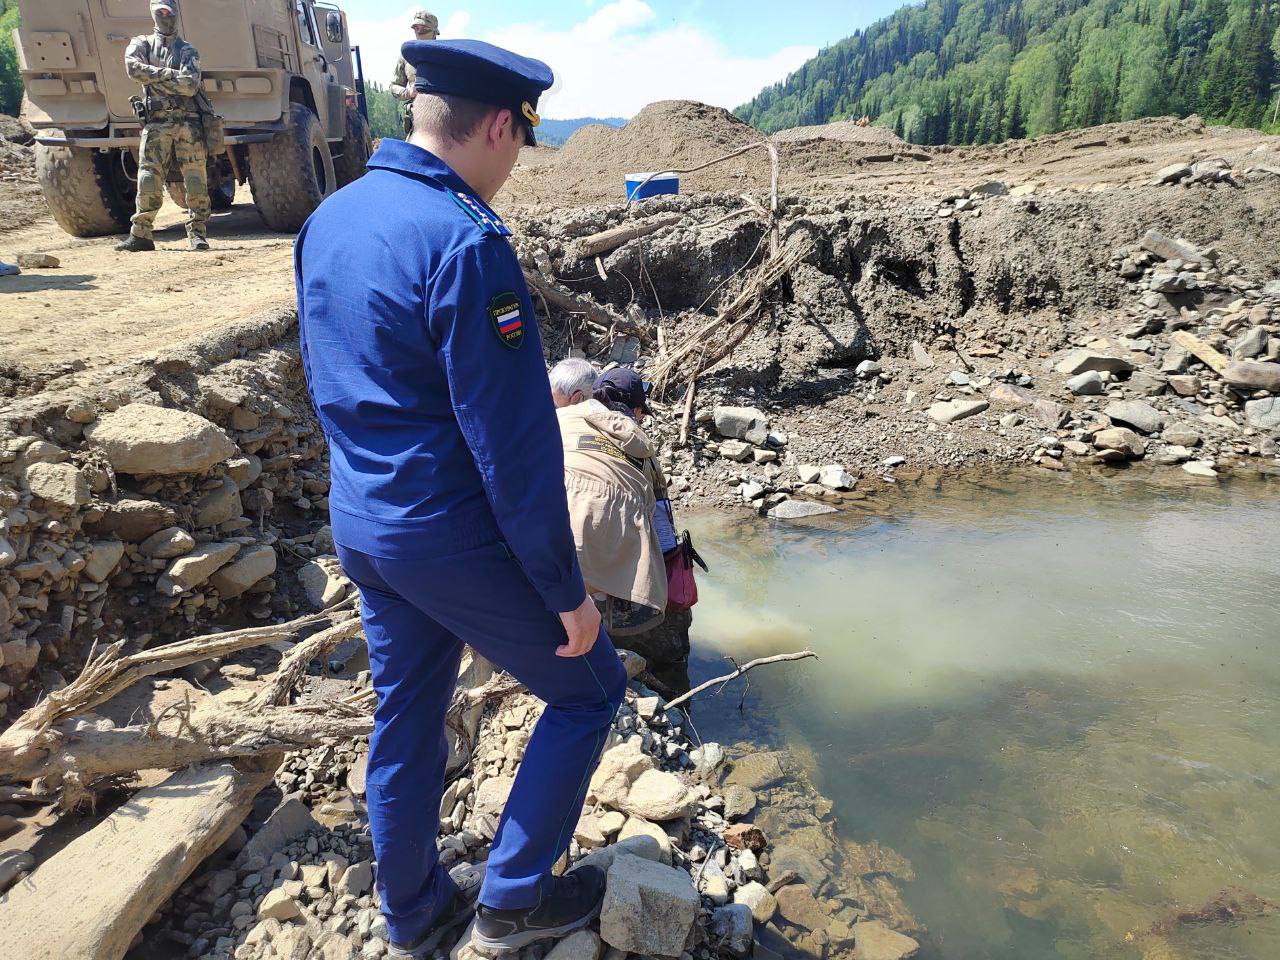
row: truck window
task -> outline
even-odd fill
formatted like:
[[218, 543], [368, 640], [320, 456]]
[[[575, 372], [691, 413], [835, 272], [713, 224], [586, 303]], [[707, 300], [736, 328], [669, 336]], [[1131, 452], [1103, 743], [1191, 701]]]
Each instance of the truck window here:
[[294, 0], [295, 9], [301, 38], [307, 44], [314, 47], [319, 46], [306, 5], [302, 0]]

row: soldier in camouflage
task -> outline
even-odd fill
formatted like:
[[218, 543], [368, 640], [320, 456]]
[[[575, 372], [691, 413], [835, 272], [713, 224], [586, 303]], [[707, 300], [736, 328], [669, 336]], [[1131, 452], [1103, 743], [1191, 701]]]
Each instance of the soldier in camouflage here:
[[[412, 132], [412, 106], [416, 93], [415, 89], [416, 71], [402, 55], [397, 62], [390, 90], [393, 96], [402, 101], [402, 121], [406, 137]], [[439, 38], [439, 27], [437, 17], [426, 10], [420, 10], [415, 13], [412, 27], [416, 40], [434, 40]]]
[[182, 172], [188, 210], [187, 233], [191, 250], [208, 250], [207, 227], [211, 209], [207, 180], [207, 156], [201, 112], [201, 70], [198, 50], [177, 36], [177, 0], [151, 0], [150, 7], [156, 33], [133, 38], [125, 55], [127, 75], [144, 86], [146, 117], [140, 150], [136, 211], [129, 237], [115, 247], [128, 252], [154, 251], [153, 224], [163, 201], [163, 189], [171, 163], [176, 163]]

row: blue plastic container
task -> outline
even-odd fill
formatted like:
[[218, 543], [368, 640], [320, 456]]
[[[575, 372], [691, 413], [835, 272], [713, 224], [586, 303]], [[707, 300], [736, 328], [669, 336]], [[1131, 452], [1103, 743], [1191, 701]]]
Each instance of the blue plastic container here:
[[672, 174], [658, 176], [646, 183], [643, 182], [652, 175], [649, 173], [636, 173], [625, 176], [627, 200], [640, 200], [661, 195], [673, 195], [679, 193], [679, 176]]

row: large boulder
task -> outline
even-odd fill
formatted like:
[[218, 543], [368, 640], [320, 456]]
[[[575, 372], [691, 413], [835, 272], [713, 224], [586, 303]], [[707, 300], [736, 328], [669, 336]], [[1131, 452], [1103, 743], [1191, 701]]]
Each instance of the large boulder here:
[[240, 552], [240, 544], [219, 542], [201, 545], [187, 555], [175, 559], [169, 566], [164, 575], [157, 579], [156, 589], [167, 596], [177, 596], [207, 581], [214, 572], [231, 561]]
[[1057, 373], [1072, 376], [1089, 371], [1104, 372], [1114, 374], [1131, 372], [1135, 367], [1129, 360], [1088, 349], [1074, 350], [1065, 356], [1056, 366]]
[[1259, 430], [1270, 431], [1280, 430], [1280, 398], [1272, 397], [1263, 399], [1248, 401], [1245, 405], [1245, 415], [1249, 425]]
[[219, 427], [202, 417], [185, 411], [136, 403], [131, 403], [104, 415], [84, 429], [86, 438], [104, 451], [116, 473], [135, 475], [170, 475], [200, 473], [238, 453], [236, 446]]
[[756, 408], [744, 407], [716, 406], [713, 412], [714, 425], [718, 434], [723, 437], [745, 441], [757, 446], [765, 445], [768, 437], [768, 417]]
[[209, 582], [225, 600], [239, 596], [255, 584], [275, 573], [277, 565], [277, 556], [274, 547], [266, 544], [257, 544], [241, 551], [233, 562], [215, 571], [209, 578]]
[[1271, 393], [1280, 394], [1280, 363], [1245, 360], [1240, 360], [1227, 363], [1223, 375], [1224, 379], [1232, 386], [1252, 390], [1265, 390]]
[[1127, 400], [1110, 403], [1104, 411], [1114, 425], [1125, 427], [1129, 427], [1143, 434], [1156, 434], [1162, 430], [1165, 422], [1165, 416], [1150, 404], [1136, 400]]
[[23, 474], [23, 484], [30, 493], [52, 505], [68, 510], [89, 502], [91, 494], [87, 479], [73, 464], [37, 462], [26, 467]]
[[1093, 438], [1094, 446], [1101, 450], [1109, 450], [1121, 452], [1128, 458], [1137, 458], [1143, 456], [1146, 451], [1146, 443], [1135, 431], [1122, 427], [1114, 427], [1098, 431]]
[[651, 956], [678, 957], [684, 952], [700, 912], [701, 902], [688, 874], [683, 871], [634, 856], [617, 856], [608, 872], [607, 884], [600, 917], [601, 936], [607, 944], [620, 950]]
[[103, 517], [91, 524], [86, 524], [86, 529], [97, 535], [114, 534], [126, 542], [133, 543], [144, 541], [153, 534], [174, 524], [176, 515], [172, 508], [156, 501], [125, 498], [103, 508]]
[[735, 903], [716, 908], [712, 914], [711, 931], [719, 945], [731, 955], [738, 958], [745, 958], [751, 953], [753, 941], [754, 925], [752, 911], [744, 905]]
[[687, 786], [674, 774], [654, 769], [643, 771], [632, 784], [623, 803], [622, 809], [628, 813], [646, 820], [659, 823], [687, 816], [693, 809], [695, 798]]
[[916, 955], [920, 946], [915, 940], [893, 930], [881, 921], [865, 920], [856, 924], [853, 929], [855, 941], [854, 960], [908, 960]]

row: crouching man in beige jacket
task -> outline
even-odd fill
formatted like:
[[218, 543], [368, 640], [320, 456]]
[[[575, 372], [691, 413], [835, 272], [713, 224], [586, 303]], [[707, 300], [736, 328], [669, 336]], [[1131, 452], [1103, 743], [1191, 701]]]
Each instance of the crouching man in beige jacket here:
[[[646, 408], [639, 377], [631, 370], [615, 370], [606, 375], [608, 395], [630, 397], [634, 378], [638, 403], [618, 401], [609, 406], [596, 399], [568, 403], [557, 410], [563, 441], [569, 513], [580, 566], [590, 594], [605, 598], [606, 627], [613, 636], [625, 636], [650, 630], [662, 622], [667, 604], [667, 577], [662, 545], [653, 521], [659, 491], [665, 491], [666, 482], [655, 459], [656, 450], [637, 421]], [[565, 399], [577, 399], [575, 391], [564, 391]]]

